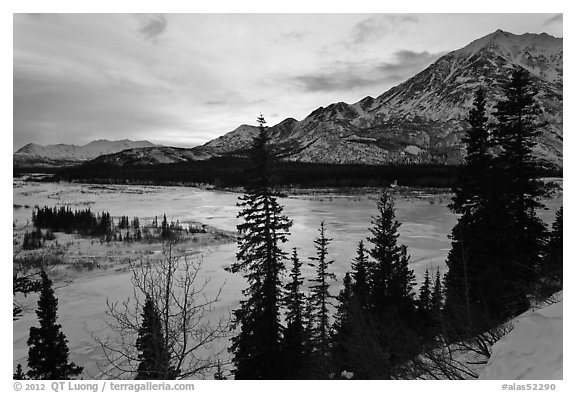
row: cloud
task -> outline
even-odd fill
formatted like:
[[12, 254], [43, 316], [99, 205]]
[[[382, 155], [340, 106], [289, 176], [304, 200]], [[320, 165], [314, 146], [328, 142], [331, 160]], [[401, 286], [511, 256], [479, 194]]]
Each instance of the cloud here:
[[356, 44], [360, 44], [380, 39], [388, 34], [401, 28], [406, 24], [411, 23], [416, 23], [419, 21], [417, 16], [413, 15], [387, 14], [380, 15], [376, 15], [358, 22], [352, 29], [351, 36], [351, 43]]
[[563, 22], [563, 14], [557, 14], [552, 17], [548, 18], [546, 21], [544, 21], [543, 25], [547, 26], [549, 25], [553, 25], [558, 23], [562, 24]]
[[270, 102], [266, 99], [247, 100], [239, 97], [232, 99], [217, 99], [205, 101], [203, 105], [215, 107], [226, 106], [231, 106], [235, 107], [249, 105], [267, 104], [266, 103]]
[[137, 18], [140, 24], [138, 32], [144, 39], [155, 42], [157, 38], [165, 32], [167, 27], [167, 21], [166, 17], [162, 14], [136, 14], [136, 18]]
[[184, 130], [192, 126], [171, 113], [164, 103], [165, 93], [156, 87], [134, 83], [128, 80], [122, 80], [115, 83], [107, 83], [97, 79], [86, 79], [83, 74], [71, 72], [57, 73], [30, 67], [16, 62], [14, 70], [14, 86], [13, 90], [14, 110], [14, 145], [22, 145], [31, 141], [44, 144], [49, 143], [107, 138], [114, 139], [120, 136], [135, 139], [146, 139], [150, 135], [159, 135], [165, 130]]
[[338, 62], [332, 63], [322, 72], [300, 75], [291, 78], [291, 83], [301, 89], [308, 92], [324, 92], [345, 91], [359, 89], [368, 86], [388, 85], [401, 82], [421, 71], [446, 52], [432, 54], [427, 51], [417, 52], [406, 50], [399, 50], [394, 55], [394, 61]]
[[293, 30], [295, 31], [285, 32], [287, 33], [282, 33], [274, 40], [273, 41], [277, 43], [278, 43], [301, 42], [311, 34], [309, 31], [299, 30]]

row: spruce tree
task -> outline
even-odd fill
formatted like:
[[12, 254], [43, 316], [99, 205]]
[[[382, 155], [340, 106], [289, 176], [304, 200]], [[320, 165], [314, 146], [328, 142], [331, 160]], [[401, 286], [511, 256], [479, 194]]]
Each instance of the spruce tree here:
[[491, 310], [498, 306], [491, 306], [499, 296], [498, 280], [501, 276], [499, 249], [494, 245], [498, 242], [500, 228], [497, 223], [506, 212], [496, 180], [501, 176], [495, 165], [495, 160], [491, 150], [495, 143], [490, 131], [484, 90], [481, 88], [476, 91], [474, 101], [467, 120], [470, 126], [463, 140], [466, 144], [466, 153], [464, 165], [460, 169], [456, 184], [453, 188], [454, 196], [449, 208], [460, 217], [451, 232], [452, 246], [446, 262], [449, 268], [445, 278], [446, 295], [445, 312], [451, 335], [462, 338], [486, 330], [498, 319]]
[[426, 313], [430, 310], [431, 296], [430, 282], [429, 271], [427, 268], [425, 272], [424, 280], [421, 287], [420, 287], [418, 303], [418, 309], [422, 312]]
[[370, 294], [370, 276], [371, 266], [364, 246], [364, 242], [360, 241], [357, 248], [357, 254], [352, 263], [352, 276], [354, 280], [352, 284], [352, 290], [360, 307], [367, 308]]
[[483, 88], [479, 88], [475, 93], [473, 106], [468, 115], [467, 121], [470, 127], [462, 139], [466, 147], [465, 165], [461, 167], [455, 184], [452, 190], [454, 194], [450, 207], [452, 211], [458, 214], [473, 214], [483, 206], [491, 188], [489, 179], [491, 168], [493, 164], [493, 156], [491, 152], [494, 143], [492, 139], [488, 122], [486, 95]]
[[138, 351], [138, 357], [139, 363], [135, 379], [140, 380], [168, 380], [176, 378], [177, 373], [170, 364], [170, 354], [167, 347], [159, 313], [151, 297], [147, 295], [142, 313], [142, 323], [138, 332], [138, 337], [136, 343], [136, 347]]
[[69, 362], [69, 350], [67, 344], [67, 340], [64, 334], [61, 330], [61, 325], [56, 323], [57, 315], [58, 301], [55, 296], [51, 281], [44, 270], [40, 271], [41, 283], [41, 289], [36, 312], [40, 326], [30, 328], [30, 335], [27, 343], [29, 347], [28, 356], [28, 366], [29, 370], [27, 374], [30, 379], [45, 380], [66, 380], [79, 375], [84, 368]]
[[428, 332], [433, 336], [442, 331], [444, 318], [443, 320], [444, 293], [444, 289], [442, 284], [441, 277], [439, 269], [437, 269], [434, 284], [430, 298], [429, 317], [431, 324], [428, 329]]
[[431, 312], [435, 315], [441, 315], [443, 304], [443, 290], [440, 272], [438, 268], [435, 276], [435, 280], [430, 300], [430, 308]]
[[504, 99], [497, 104], [495, 115], [498, 120], [495, 136], [501, 151], [498, 158], [498, 170], [501, 175], [498, 182], [501, 198], [506, 207], [506, 211], [499, 222], [502, 228], [500, 242], [497, 246], [502, 250], [502, 286], [508, 289], [500, 300], [508, 307], [502, 314], [503, 319], [525, 311], [529, 305], [528, 297], [537, 279], [537, 267], [542, 257], [546, 235], [546, 226], [536, 214], [537, 209], [543, 208], [540, 198], [546, 194], [546, 189], [539, 177], [541, 165], [533, 154], [533, 150], [541, 133], [539, 118], [541, 111], [534, 97], [537, 93], [532, 84], [530, 73], [524, 68], [518, 67], [513, 70], [510, 81], [503, 87]]
[[232, 350], [236, 367], [235, 379], [269, 379], [280, 378], [282, 371], [282, 363], [280, 358], [282, 334], [283, 327], [280, 322], [280, 305], [282, 298], [281, 277], [285, 269], [286, 254], [280, 247], [287, 239], [292, 222], [283, 213], [283, 208], [278, 202], [271, 188], [269, 180], [270, 175], [271, 157], [267, 147], [268, 138], [264, 119], [261, 115], [258, 119], [259, 133], [255, 139], [250, 153], [253, 166], [251, 170], [251, 181], [246, 187], [246, 191], [238, 203], [240, 210], [238, 217], [243, 221], [237, 226], [239, 233], [237, 260], [230, 268], [230, 272], [243, 272], [249, 286], [243, 293], [246, 299], [241, 301], [240, 309], [234, 311], [235, 323], [240, 329], [239, 334], [233, 338]]
[[397, 244], [399, 223], [395, 218], [395, 212], [393, 199], [385, 190], [381, 195], [377, 205], [378, 215], [372, 218], [372, 227], [370, 231], [372, 235], [368, 240], [374, 247], [368, 252], [374, 260], [371, 276], [371, 303], [377, 314], [391, 308], [395, 309], [404, 317], [408, 317], [416, 310], [412, 290], [415, 283], [414, 272], [408, 268], [408, 258], [406, 246]]
[[360, 363], [362, 368], [353, 371], [371, 378], [389, 378], [393, 375], [401, 374], [400, 368], [412, 357], [418, 353], [423, 335], [419, 330], [421, 325], [412, 291], [415, 284], [415, 278], [414, 273], [408, 266], [409, 259], [406, 247], [397, 243], [399, 235], [398, 230], [400, 224], [395, 218], [395, 212], [393, 198], [384, 190], [377, 203], [378, 215], [372, 218], [371, 237], [367, 240], [374, 246], [368, 251], [372, 258], [370, 303], [371, 307], [369, 318], [364, 320], [365, 327], [361, 331], [363, 336], [370, 336], [371, 345], [366, 345], [365, 350], [370, 352], [370, 356], [382, 363], [382, 370], [376, 370], [370, 365]]
[[16, 368], [16, 370], [14, 374], [13, 375], [13, 379], [16, 380], [23, 380], [27, 379], [26, 374], [23, 372], [22, 365], [19, 363]]
[[313, 339], [315, 348], [322, 358], [328, 354], [330, 330], [329, 315], [330, 313], [328, 308], [331, 304], [330, 284], [328, 280], [335, 280], [336, 276], [328, 270], [330, 266], [335, 261], [328, 258], [328, 246], [332, 239], [326, 237], [325, 232], [325, 224], [322, 222], [319, 230], [320, 234], [314, 241], [316, 252], [316, 256], [310, 257], [311, 262], [310, 266], [316, 268], [316, 277], [310, 280], [312, 284], [310, 287], [313, 303], [315, 308], [316, 324]]
[[285, 375], [289, 377], [294, 378], [298, 376], [304, 363], [305, 359], [304, 347], [305, 343], [304, 318], [304, 294], [301, 290], [303, 279], [301, 273], [301, 269], [302, 263], [299, 259], [296, 248], [294, 248], [291, 258], [292, 264], [292, 268], [290, 272], [290, 281], [286, 285], [286, 295], [285, 302], [287, 311], [286, 314], [286, 330], [284, 336], [284, 358], [286, 363], [285, 370]]

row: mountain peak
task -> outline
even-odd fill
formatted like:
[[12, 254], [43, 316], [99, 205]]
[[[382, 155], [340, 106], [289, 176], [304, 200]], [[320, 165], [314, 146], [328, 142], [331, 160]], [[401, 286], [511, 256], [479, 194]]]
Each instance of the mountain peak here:
[[460, 54], [471, 55], [483, 50], [490, 50], [501, 51], [504, 55], [509, 55], [528, 50], [539, 53], [552, 53], [562, 49], [563, 42], [562, 38], [558, 38], [545, 33], [536, 34], [534, 33], [527, 33], [518, 35], [498, 29], [494, 32], [478, 39], [474, 41], [462, 48], [453, 52], [455, 54]]

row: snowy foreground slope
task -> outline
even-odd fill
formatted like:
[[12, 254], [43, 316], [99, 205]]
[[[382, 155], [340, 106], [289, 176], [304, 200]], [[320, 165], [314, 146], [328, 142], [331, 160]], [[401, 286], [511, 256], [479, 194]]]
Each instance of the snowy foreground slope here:
[[563, 379], [563, 306], [562, 291], [553, 297], [556, 302], [540, 309], [528, 311], [517, 318], [513, 329], [493, 346], [492, 355], [486, 367], [480, 375], [479, 379], [532, 380]]

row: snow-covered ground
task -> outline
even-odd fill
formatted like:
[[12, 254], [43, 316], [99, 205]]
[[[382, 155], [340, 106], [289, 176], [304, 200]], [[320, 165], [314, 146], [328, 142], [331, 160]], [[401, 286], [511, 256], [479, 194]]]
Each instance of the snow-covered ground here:
[[[225, 230], [235, 231], [237, 209], [235, 205], [239, 194], [188, 187], [132, 186], [120, 185], [88, 185], [64, 183], [26, 183], [15, 179], [13, 194], [14, 203], [13, 219], [17, 227], [22, 228], [30, 218], [34, 205], [44, 206], [69, 205], [73, 208], [91, 208], [94, 212], [107, 211], [116, 219], [121, 215], [138, 216], [142, 224], [166, 213], [168, 220], [178, 220], [182, 223], [196, 221]], [[314, 254], [313, 239], [317, 236], [320, 223], [325, 220], [328, 236], [334, 240], [329, 246], [330, 255], [335, 261], [333, 269], [339, 281], [335, 283], [331, 293], [336, 294], [355, 254], [357, 243], [368, 236], [371, 217], [376, 213], [376, 195], [347, 195], [326, 194], [322, 195], [297, 195], [280, 199], [294, 224], [286, 248], [297, 247], [302, 260]], [[132, 295], [129, 272], [121, 269], [109, 269], [105, 271], [92, 271], [76, 278], [68, 285], [57, 290], [59, 301], [59, 322], [68, 338], [72, 360], [85, 366], [84, 379], [98, 376], [97, 360], [103, 355], [92, 337], [111, 334], [104, 323], [107, 299], [111, 301], [123, 301]], [[449, 195], [410, 194], [396, 196], [397, 219], [402, 223], [399, 242], [408, 246], [411, 264], [419, 280], [427, 268], [445, 270], [444, 260], [450, 247], [449, 233], [457, 219], [448, 209]], [[236, 246], [233, 242], [219, 245], [208, 245], [200, 249], [203, 260], [203, 276], [212, 280], [206, 291], [213, 293], [223, 286], [221, 301], [210, 317], [215, 319], [237, 307], [246, 283], [240, 275], [225, 272], [224, 268], [235, 260]], [[36, 323], [35, 313], [29, 312], [13, 324], [14, 334], [13, 361], [25, 363], [29, 327]], [[562, 201], [562, 194], [546, 202], [550, 209], [542, 215], [549, 224]], [[35, 308], [35, 297], [30, 295], [27, 299], [31, 307]], [[311, 277], [312, 269], [306, 268], [303, 273]]]
[[553, 303], [542, 308], [528, 311], [515, 319], [513, 329], [493, 346], [491, 358], [479, 378], [483, 379], [512, 380], [554, 380], [563, 378], [563, 294], [560, 292], [553, 297]]

